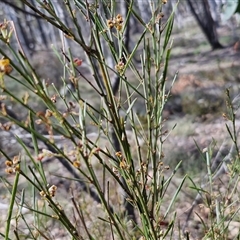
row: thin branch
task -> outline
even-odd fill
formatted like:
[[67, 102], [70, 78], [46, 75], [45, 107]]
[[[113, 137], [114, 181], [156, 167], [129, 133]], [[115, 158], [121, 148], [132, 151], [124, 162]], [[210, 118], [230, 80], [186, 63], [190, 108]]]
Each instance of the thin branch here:
[[[218, 166], [219, 168], [216, 172], [212, 177], [212, 180], [214, 180], [219, 177], [219, 176], [228, 172], [227, 163], [231, 158], [234, 150], [234, 144], [232, 144], [231, 148], [228, 154], [219, 162], [219, 158], [222, 153], [223, 147], [224, 145], [225, 147], [224, 143], [223, 143], [212, 164], [212, 169], [216, 169]], [[188, 213], [185, 222], [182, 229], [184, 235], [186, 229], [188, 226], [189, 220], [195, 207], [200, 203], [202, 202], [202, 197], [201, 193], [198, 193], [193, 202], [191, 207], [188, 211]], [[208, 182], [201, 184], [201, 189], [205, 189], [209, 184], [209, 182]], [[207, 174], [204, 178], [204, 179], [207, 178], [208, 175]]]
[[21, 12], [28, 15], [35, 17], [39, 19], [42, 19], [42, 17], [40, 17], [40, 16], [36, 14], [25, 10], [17, 6], [15, 6], [17, 5], [7, 0], [1, 0], [1, 2], [7, 5], [8, 5], [13, 8], [17, 11]]
[[[59, 161], [72, 176], [77, 179], [81, 189], [82, 190], [90, 195], [93, 200], [101, 204], [101, 200], [96, 192], [90, 187], [86, 185], [84, 181], [79, 175], [77, 172], [75, 172], [70, 163], [65, 160], [64, 158], [56, 156], [56, 160], [57, 158]], [[53, 153], [56, 153], [57, 155], [57, 152], [54, 147], [50, 144], [45, 142], [44, 143], [42, 139], [40, 139], [36, 136], [38, 139], [40, 141], [46, 145], [47, 149]], [[11, 110], [5, 106], [6, 113], [10, 116], [18, 121], [20, 121], [16, 114]], [[26, 137], [24, 140], [24, 136], [22, 135], [21, 134], [21, 138], [26, 146], [32, 149], [33, 148], [31, 145], [31, 141], [26, 141]], [[14, 137], [15, 135], [18, 135], [18, 133], [16, 134], [16, 132], [11, 132], [14, 131], [10, 129], [8, 132]], [[111, 205], [109, 208], [112, 213], [113, 211], [113, 209]], [[25, 136], [28, 138], [29, 138], [30, 133]], [[0, 107], [2, 103], [0, 100]]]

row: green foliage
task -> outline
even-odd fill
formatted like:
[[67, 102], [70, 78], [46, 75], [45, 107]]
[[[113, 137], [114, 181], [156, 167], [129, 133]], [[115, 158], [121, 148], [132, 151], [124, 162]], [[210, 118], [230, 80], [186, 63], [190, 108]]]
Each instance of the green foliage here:
[[222, 19], [223, 21], [227, 21], [230, 18], [235, 14], [240, 13], [240, 1], [238, 0], [234, 1], [227, 1], [224, 5], [222, 11]]

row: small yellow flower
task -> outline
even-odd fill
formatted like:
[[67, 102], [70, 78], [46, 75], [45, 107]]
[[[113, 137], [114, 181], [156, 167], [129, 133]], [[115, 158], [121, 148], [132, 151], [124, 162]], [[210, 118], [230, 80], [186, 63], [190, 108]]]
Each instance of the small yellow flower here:
[[4, 74], [8, 74], [7, 75], [11, 73], [13, 69], [12, 68], [10, 64], [10, 60], [8, 59], [1, 59], [0, 62], [0, 73]]
[[73, 162], [73, 166], [76, 168], [80, 168], [81, 164], [80, 165], [80, 161], [77, 161], [77, 160]]
[[116, 27], [117, 30], [120, 31], [122, 30], [122, 25], [121, 24], [117, 24]]
[[113, 20], [107, 20], [107, 25], [109, 29], [110, 27], [110, 29], [114, 27], [114, 23]]
[[120, 163], [119, 165], [121, 169], [126, 170], [130, 169], [129, 168], [129, 164], [128, 166], [125, 159], [123, 159]]
[[123, 26], [123, 17], [119, 14], [113, 19], [111, 19], [107, 20], [107, 24], [108, 28], [112, 29], [114, 27], [118, 30], [116, 31], [121, 31]]
[[122, 153], [119, 151], [120, 152], [116, 152], [115, 155], [118, 157], [122, 157]]
[[12, 160], [6, 160], [5, 163], [6, 168], [5, 171], [6, 173], [11, 174], [15, 173], [16, 171], [20, 171], [20, 156], [18, 155], [16, 156], [14, 156]]
[[20, 165], [18, 164], [16, 165], [14, 170], [17, 172], [20, 172]]
[[41, 191], [40, 194], [40, 196], [45, 197], [46, 197], [46, 193], [43, 191]]
[[122, 24], [123, 22], [123, 17], [119, 14], [118, 14], [115, 19], [118, 24]]

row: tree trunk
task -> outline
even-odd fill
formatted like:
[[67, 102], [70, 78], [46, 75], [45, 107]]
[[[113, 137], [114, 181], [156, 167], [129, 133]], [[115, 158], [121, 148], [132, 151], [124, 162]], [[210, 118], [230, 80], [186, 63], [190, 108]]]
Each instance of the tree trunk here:
[[223, 48], [218, 39], [218, 37], [216, 29], [216, 23], [213, 19], [211, 15], [210, 9], [209, 5], [208, 0], [203, 0], [199, 1], [193, 0], [187, 0], [191, 11], [205, 35], [213, 50]]

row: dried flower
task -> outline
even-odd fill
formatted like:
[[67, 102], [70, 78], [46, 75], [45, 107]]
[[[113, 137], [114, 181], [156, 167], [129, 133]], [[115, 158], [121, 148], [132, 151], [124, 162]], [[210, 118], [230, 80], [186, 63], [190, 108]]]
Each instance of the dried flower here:
[[158, 23], [159, 23], [159, 22], [164, 16], [165, 15], [161, 12], [157, 15], [156, 20], [155, 22]]
[[14, 124], [10, 122], [7, 122], [3, 124], [1, 122], [0, 124], [0, 129], [4, 130], [5, 131], [9, 131], [10, 130], [12, 125]]
[[20, 165], [18, 165], [20, 164], [16, 165], [14, 170], [16, 171], [14, 172], [19, 172], [20, 170]]
[[5, 163], [6, 167], [5, 172], [9, 174], [16, 173], [14, 172], [20, 171], [20, 156], [18, 155], [16, 156], [14, 156], [12, 160], [6, 160]]
[[21, 171], [20, 170], [20, 164], [19, 166], [20, 161], [20, 157], [18, 156], [14, 156], [12, 161], [9, 160], [5, 161], [6, 168], [5, 171], [6, 173], [11, 174], [17, 172]]
[[13, 165], [16, 165], [20, 163], [20, 156], [18, 155], [16, 156], [14, 156], [12, 161]]
[[53, 185], [48, 189], [48, 190], [51, 197], [54, 197], [57, 189], [57, 186]]
[[4, 30], [8, 29], [7, 28], [8, 21], [7, 23], [7, 21], [3, 21], [5, 22], [0, 23], [0, 27], [1, 31]]
[[51, 110], [47, 109], [45, 115], [46, 118], [50, 117], [54, 114], [53, 113]]
[[112, 29], [114, 27], [119, 31], [123, 30], [122, 29], [123, 23], [123, 18], [121, 14], [119, 14], [113, 19], [111, 19], [107, 20], [107, 24], [108, 28]]
[[41, 191], [40, 194], [40, 196], [45, 197], [46, 197], [46, 193], [43, 191]]
[[123, 159], [120, 163], [120, 168], [124, 170], [130, 169], [129, 168], [129, 166], [127, 164], [125, 159]]
[[124, 69], [125, 65], [123, 61], [120, 61], [115, 67], [115, 69], [118, 71], [116, 72], [122, 73]]
[[224, 120], [229, 120], [229, 118], [227, 114], [226, 113], [222, 113], [222, 118], [223, 116]]
[[38, 161], [42, 161], [44, 157], [45, 156], [41, 153], [39, 154], [38, 155], [36, 159]]
[[116, 21], [116, 23], [121, 24], [123, 23], [123, 17], [119, 14], [118, 14], [115, 19]]
[[45, 197], [48, 195], [51, 197], [54, 197], [56, 193], [57, 187], [58, 186], [52, 185], [48, 190], [48, 192], [45, 192], [43, 189], [40, 193], [40, 196]]
[[40, 119], [37, 119], [36, 121], [35, 119], [35, 123], [38, 125], [42, 124], [44, 122]]
[[55, 154], [52, 152], [46, 149], [42, 149], [42, 152], [45, 157], [53, 157]]
[[11, 167], [13, 164], [13, 162], [9, 160], [7, 160], [6, 159], [5, 164], [7, 167]]
[[38, 156], [36, 158], [37, 161], [41, 161], [44, 160], [42, 159], [46, 157], [49, 158], [53, 157], [56, 155], [54, 153], [46, 149], [42, 149], [42, 152], [38, 154]]
[[114, 27], [115, 24], [114, 24], [113, 20], [107, 20], [107, 25], [109, 29], [110, 27], [110, 29]]
[[5, 95], [0, 95], [0, 102], [2, 100], [6, 100], [7, 98], [7, 96]]
[[[0, 108], [1, 106], [0, 111], [1, 109], [1, 113], [3, 116], [7, 116], [8, 115], [6, 109], [6, 107], [4, 103], [1, 103]], [[1, 78], [0, 77], [0, 79], [1, 79]]]
[[6, 168], [5, 171], [7, 174], [11, 174], [14, 173], [14, 169], [10, 167], [11, 168]]
[[74, 66], [77, 66], [75, 67], [80, 66], [81, 66], [83, 61], [84, 60], [78, 59], [80, 58], [75, 58], [73, 62], [74, 62]]
[[95, 151], [95, 153], [99, 153], [101, 150], [101, 148], [97, 147], [99, 148], [97, 148], [93, 151]]
[[0, 23], [0, 35], [1, 35], [3, 40], [7, 43], [9, 43], [13, 30], [13, 28], [12, 27], [8, 28], [8, 26], [10, 22], [5, 20], [3, 21], [5, 22]]
[[54, 94], [51, 98], [51, 101], [54, 103], [56, 103], [57, 99], [56, 101], [57, 95]]
[[76, 107], [76, 104], [70, 101], [69, 104], [71, 109]]

